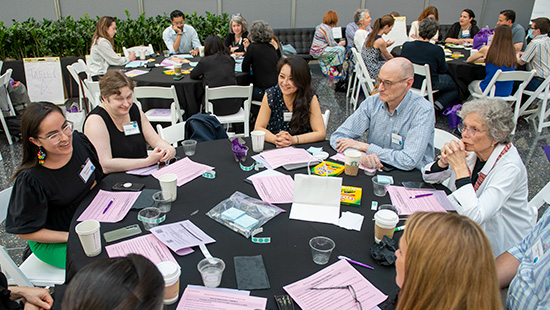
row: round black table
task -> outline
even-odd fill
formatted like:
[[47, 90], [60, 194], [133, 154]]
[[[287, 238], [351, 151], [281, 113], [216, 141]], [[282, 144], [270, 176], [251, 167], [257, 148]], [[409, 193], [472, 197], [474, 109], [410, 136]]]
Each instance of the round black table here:
[[[217, 241], [207, 246], [213, 256], [222, 258], [226, 264], [220, 287], [237, 288], [233, 256], [242, 256], [263, 255], [271, 288], [266, 290], [253, 290], [250, 295], [268, 298], [268, 309], [276, 309], [273, 295], [286, 294], [282, 287], [302, 279], [326, 267], [317, 265], [313, 262], [308, 242], [310, 238], [319, 235], [329, 236], [337, 243], [328, 264], [334, 263], [340, 254], [373, 266], [374, 270], [353, 266], [365, 277], [385, 294], [389, 294], [396, 289], [394, 267], [380, 266], [370, 257], [370, 249], [374, 242], [374, 227], [372, 219], [374, 214], [370, 207], [372, 200], [377, 200], [379, 204], [390, 203], [389, 193], [383, 197], [374, 196], [370, 177], [361, 172], [355, 178], [342, 174], [344, 185], [363, 187], [361, 207], [342, 206], [340, 210], [359, 213], [365, 216], [361, 231], [349, 231], [334, 225], [294, 220], [289, 220], [288, 213], [281, 213], [264, 225], [264, 232], [258, 236], [271, 236], [271, 244], [256, 244], [206, 216], [207, 212], [221, 201], [238, 191], [253, 197], [259, 198], [253, 186], [242, 181], [256, 171], [244, 172], [235, 161], [229, 141], [225, 139], [199, 143], [195, 155], [190, 158], [194, 161], [215, 167], [216, 179], [198, 178], [178, 188], [177, 200], [172, 204], [172, 209], [167, 215], [165, 223], [177, 222], [188, 219]], [[95, 192], [91, 192], [76, 212], [70, 229], [67, 253], [67, 284], [77, 271], [94, 260], [108, 257], [105, 249], [98, 257], [90, 258], [85, 255], [74, 229], [76, 220], [95, 196]], [[187, 284], [203, 285], [196, 264], [204, 257], [197, 246], [194, 253], [181, 257], [173, 253], [182, 268], [180, 291], [180, 297]], [[160, 188], [158, 180], [150, 176], [146, 177], [133, 176], [123, 173], [116, 173], [106, 177], [95, 190], [108, 189], [117, 182], [137, 182], [145, 184], [145, 188], [156, 189]], [[132, 209], [122, 221], [117, 223], [101, 223], [101, 233], [137, 223], [137, 210]], [[395, 170], [387, 174], [394, 176], [395, 185], [404, 181], [421, 181], [421, 173], [417, 170], [407, 172]], [[328, 141], [305, 145], [300, 147], [320, 146], [332, 156], [336, 152], [330, 148]], [[279, 167], [280, 172], [290, 174], [308, 172], [305, 168], [289, 172]], [[278, 206], [289, 211], [292, 204], [283, 204]], [[256, 153], [249, 151], [247, 164], [252, 162], [250, 156]], [[183, 156], [182, 148], [177, 148], [178, 156]], [[166, 308], [175, 310], [177, 303]], [[399, 239], [401, 232], [395, 234], [394, 238]], [[273, 145], [265, 143], [267, 148], [273, 148]], [[190, 215], [196, 210], [200, 211], [195, 215]], [[107, 245], [102, 236], [102, 245]]]

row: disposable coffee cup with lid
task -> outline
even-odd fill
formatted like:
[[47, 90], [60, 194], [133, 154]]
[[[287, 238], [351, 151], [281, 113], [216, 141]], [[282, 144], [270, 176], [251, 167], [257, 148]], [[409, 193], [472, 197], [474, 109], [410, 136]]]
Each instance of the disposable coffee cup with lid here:
[[166, 261], [160, 263], [156, 265], [163, 277], [164, 278], [165, 286], [164, 304], [170, 305], [174, 303], [178, 300], [179, 294], [179, 283], [181, 272], [181, 268], [175, 263], [170, 261]]
[[378, 243], [382, 240], [384, 235], [386, 235], [391, 238], [392, 238], [396, 226], [399, 221], [398, 214], [391, 210], [387, 209], [383, 209], [376, 212], [374, 216], [375, 222], [375, 242]]

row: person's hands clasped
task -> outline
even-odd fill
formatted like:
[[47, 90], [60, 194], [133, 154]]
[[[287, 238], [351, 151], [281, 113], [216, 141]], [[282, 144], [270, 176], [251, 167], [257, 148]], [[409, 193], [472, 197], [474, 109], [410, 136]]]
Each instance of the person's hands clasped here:
[[199, 54], [199, 48], [197, 48], [190, 50], [190, 52], [191, 56], [195, 57], [196, 56]]
[[344, 138], [337, 141], [336, 150], [337, 152], [341, 153], [347, 149], [350, 148], [356, 149], [360, 151], [366, 152], [368, 148], [369, 144], [346, 138]]
[[275, 138], [275, 143], [276, 147], [287, 147], [291, 145], [292, 145], [292, 135], [289, 133], [285, 131], [280, 131], [279, 133], [275, 135], [276, 139]]
[[51, 309], [53, 304], [53, 300], [49, 293], [49, 290], [41, 288], [33, 287], [17, 287], [12, 290], [12, 297], [23, 298], [25, 302], [25, 309]]
[[378, 157], [376, 154], [362, 154], [361, 156], [360, 163], [364, 166], [368, 168], [376, 167], [374, 168], [377, 170], [382, 168], [382, 166], [383, 166]]
[[243, 40], [243, 44], [246, 51], [247, 49], [250, 44], [250, 42], [248, 38], [244, 38]]
[[343, 40], [338, 43], [340, 46], [346, 46], [346, 40]]
[[452, 141], [446, 143], [442, 149], [442, 156], [449, 166], [454, 170], [457, 177], [458, 178], [469, 176], [469, 170], [467, 166], [466, 159], [467, 155], [463, 141], [459, 140], [458, 142]]
[[152, 152], [148, 155], [147, 159], [149, 163], [149, 165], [152, 165], [157, 163], [165, 158], [167, 158], [165, 160], [169, 159], [171, 157], [167, 157], [166, 154], [166, 150], [160, 147], [155, 147]]

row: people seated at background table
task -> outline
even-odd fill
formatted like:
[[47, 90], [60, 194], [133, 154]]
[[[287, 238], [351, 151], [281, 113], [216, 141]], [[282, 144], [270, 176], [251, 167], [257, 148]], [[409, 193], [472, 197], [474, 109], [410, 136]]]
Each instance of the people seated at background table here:
[[[105, 174], [110, 173], [130, 170], [150, 166], [161, 161], [166, 161], [175, 156], [175, 149], [158, 135], [140, 108], [133, 103], [133, 90], [136, 84], [119, 70], [110, 70], [99, 80], [102, 102], [88, 114], [84, 124], [84, 132], [98, 151], [98, 157]], [[147, 154], [147, 144], [154, 148], [150, 155]]]
[[550, 250], [548, 246], [550, 243], [550, 209], [547, 209], [544, 214], [535, 227], [524, 239], [500, 255], [496, 260], [496, 264], [500, 287], [503, 288], [509, 287], [507, 295], [506, 309], [516, 310], [531, 309], [548, 309], [550, 302], [550, 264]]
[[535, 91], [541, 84], [544, 80], [550, 76], [550, 39], [548, 35], [550, 31], [550, 20], [545, 17], [541, 17], [533, 19], [529, 32], [533, 39], [526, 48], [524, 52], [518, 52], [518, 62], [521, 66], [527, 64], [527, 69], [536, 71], [535, 75], [526, 87], [527, 90]]
[[105, 74], [107, 71], [109, 66], [120, 66], [136, 59], [135, 53], [131, 53], [128, 57], [124, 57], [118, 56], [114, 50], [114, 37], [117, 32], [116, 23], [113, 17], [108, 16], [104, 16], [99, 19], [93, 37], [90, 52], [90, 57], [88, 61], [88, 69], [89, 67], [91, 77]]
[[240, 56], [244, 55], [244, 46], [243, 42], [248, 36], [248, 24], [246, 20], [243, 16], [237, 15], [231, 16], [229, 27], [229, 31], [226, 37], [224, 42], [225, 46], [229, 48], [231, 53], [236, 55]]
[[372, 30], [371, 25], [371, 21], [372, 19], [368, 10], [362, 9], [359, 13], [358, 22], [359, 26], [357, 31], [355, 32], [354, 41], [355, 46], [358, 52], [361, 52], [365, 45], [365, 42]]
[[136, 310], [161, 310], [165, 308], [163, 302], [165, 285], [163, 277], [157, 267], [148, 259], [140, 255], [130, 254], [126, 257], [108, 258], [94, 261], [84, 267], [73, 277], [66, 290], [63, 297], [62, 310], [69, 310], [105, 309]]
[[339, 78], [345, 77], [344, 69], [342, 66], [345, 61], [345, 51], [346, 41], [344, 40], [336, 42], [333, 36], [332, 28], [338, 24], [338, 16], [336, 12], [332, 11], [328, 11], [324, 16], [321, 24], [317, 26], [310, 50], [310, 54], [313, 58], [318, 60], [323, 74]]
[[62, 110], [56, 105], [46, 102], [35, 102], [25, 109], [21, 121], [23, 157], [21, 165], [14, 175], [15, 180], [8, 208], [6, 223], [6, 231], [28, 241], [31, 251], [41, 260], [56, 267], [65, 268], [66, 260], [66, 246], [71, 219], [82, 200], [103, 177], [102, 168], [99, 162], [95, 148], [85, 135], [73, 131], [73, 124], [66, 120]]
[[[368, 97], [363, 101], [355, 112], [331, 135], [330, 144], [338, 153], [350, 148], [363, 152], [361, 162], [369, 167], [387, 165], [404, 170], [420, 169], [428, 163], [433, 161], [434, 155], [433, 143], [435, 118], [433, 105], [421, 96], [410, 91], [414, 80], [414, 70], [410, 61], [402, 57], [397, 57], [387, 62], [381, 69], [377, 80], [379, 85], [379, 93]], [[367, 143], [358, 141], [368, 129]]]
[[536, 213], [527, 205], [528, 193], [527, 172], [517, 149], [510, 141], [511, 133], [515, 126], [512, 110], [508, 103], [500, 99], [490, 99], [486, 98], [465, 102], [458, 114], [462, 119], [459, 129], [462, 133], [462, 139], [457, 142], [451, 141], [445, 144], [437, 161], [426, 165], [423, 170], [423, 179], [429, 183], [442, 183], [453, 192], [448, 197], [458, 213], [469, 217], [483, 228], [491, 244], [495, 257], [523, 239], [531, 231]]
[[519, 23], [515, 23], [516, 15], [515, 11], [507, 9], [500, 12], [497, 23], [497, 25], [507, 25], [511, 27], [513, 36], [513, 41], [516, 51], [521, 51], [525, 43], [525, 39], [526, 35], [525, 30]]
[[[359, 22], [365, 18], [361, 18], [361, 14], [366, 14], [363, 12], [367, 12], [369, 20], [365, 30], [367, 30], [367, 35], [373, 30], [370, 26], [370, 14], [368, 14], [369, 11], [366, 9], [357, 9], [354, 14], [354, 21], [346, 25], [346, 48], [350, 48], [356, 46], [355, 41], [355, 36], [357, 31], [361, 26], [361, 22]], [[360, 49], [357, 50], [360, 51]]]
[[382, 37], [382, 35], [387, 34], [392, 30], [395, 20], [394, 18], [389, 15], [385, 15], [376, 20], [373, 25], [373, 29], [371, 33], [367, 38], [364, 45], [361, 49], [360, 53], [366, 66], [371, 79], [376, 79], [381, 68], [387, 60], [394, 58], [388, 51], [387, 49], [394, 41], [385, 41]]
[[[421, 21], [428, 17], [432, 17], [439, 21], [439, 16], [437, 8], [434, 6], [427, 6], [421, 13], [418, 19], [412, 22], [410, 27], [409, 34], [409, 38], [413, 40], [419, 38], [419, 25], [420, 21]], [[435, 32], [437, 33], [429, 40], [435, 41], [438, 41], [439, 35], [439, 31]]]
[[399, 249], [395, 253], [397, 259], [395, 263], [396, 273], [396, 283], [400, 288], [396, 310], [413, 309], [451, 309], [474, 310], [480, 309], [493, 310], [502, 310], [502, 304], [497, 283], [497, 274], [490, 244], [482, 229], [474, 222], [468, 218], [454, 213], [417, 212], [408, 217], [404, 233], [399, 242]]
[[[401, 56], [407, 58], [413, 63], [420, 65], [428, 64], [430, 68], [430, 74], [433, 89], [439, 91], [435, 94], [438, 103], [445, 107], [454, 105], [458, 98], [458, 88], [452, 77], [448, 73], [448, 67], [443, 49], [439, 46], [430, 43], [430, 40], [439, 29], [439, 25], [436, 19], [431, 16], [422, 20], [419, 24], [419, 30], [417, 40], [404, 43], [402, 47]], [[424, 78], [419, 76], [415, 80], [413, 87], [420, 89]]]
[[278, 67], [279, 71], [278, 80], [278, 85], [266, 90], [255, 126], [255, 130], [261, 130], [266, 132], [265, 140], [279, 147], [284, 147], [297, 144], [317, 142], [325, 139], [326, 131], [322, 116], [318, 99], [312, 88], [310, 69], [306, 61], [300, 57], [294, 56], [288, 56], [279, 60]]
[[[191, 71], [190, 76], [193, 79], [204, 79], [206, 85], [210, 87], [216, 87], [232, 85], [237, 85], [235, 74], [235, 61], [230, 55], [230, 51], [215, 33], [206, 38], [204, 53], [205, 57], [201, 58], [196, 67]], [[233, 114], [238, 112], [242, 104], [242, 99], [234, 98], [226, 99], [212, 100], [214, 110], [214, 114], [220, 116]]]
[[174, 10], [170, 15], [171, 25], [164, 30], [162, 35], [165, 43], [171, 54], [180, 53], [189, 53], [193, 56], [197, 56], [199, 53], [199, 48], [201, 44], [196, 31], [191, 25], [185, 24], [185, 17], [183, 12], [179, 10]]
[[445, 37], [445, 42], [447, 43], [462, 44], [467, 43], [472, 44], [474, 36], [480, 31], [475, 20], [475, 13], [470, 9], [466, 9], [461, 12], [460, 17], [458, 22], [454, 23], [448, 31]]
[[[53, 300], [48, 290], [43, 288], [35, 287], [13, 286], [8, 286], [8, 281], [5, 275], [0, 270], [0, 309], [7, 310], [37, 309], [51, 309], [53, 304]], [[16, 301], [21, 299], [21, 303]]]
[[[486, 75], [484, 80], [476, 80], [471, 82], [468, 87], [469, 91], [472, 93], [482, 94], [485, 90], [495, 74], [499, 69], [504, 72], [509, 71], [514, 71], [517, 64], [515, 48], [512, 39], [512, 33], [511, 28], [507, 25], [500, 25], [495, 28], [493, 38], [490, 46], [484, 46], [477, 52], [471, 55], [466, 62], [475, 63], [485, 63], [485, 67]], [[503, 81], [495, 83], [495, 95], [502, 97], [508, 96], [512, 93], [513, 81]]]
[[251, 72], [252, 81], [254, 85], [252, 100], [261, 101], [264, 95], [266, 89], [276, 85], [277, 83], [277, 63], [281, 57], [281, 51], [276, 41], [275, 43], [273, 30], [269, 24], [261, 19], [253, 22], [249, 29], [248, 40], [244, 41], [245, 51], [245, 56], [242, 65], [242, 72]]

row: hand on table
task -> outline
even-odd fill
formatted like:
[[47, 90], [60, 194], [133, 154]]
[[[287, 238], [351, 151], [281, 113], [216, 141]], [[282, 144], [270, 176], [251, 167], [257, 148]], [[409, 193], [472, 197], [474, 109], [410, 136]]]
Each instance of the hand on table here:
[[11, 292], [12, 290], [11, 298], [15, 297], [16, 299], [23, 298], [25, 302], [25, 309], [50, 309], [53, 304], [53, 300], [49, 293], [49, 290], [41, 288], [35, 287], [10, 287]]
[[336, 150], [337, 152], [341, 153], [347, 149], [350, 148], [356, 149], [360, 151], [366, 152], [368, 148], [369, 144], [361, 142], [356, 141], [356, 140], [345, 138], [344, 138], [337, 141]]
[[132, 53], [130, 54], [129, 54], [128, 58], [131, 62], [132, 61], [136, 60], [137, 56], [136, 58], [136, 53]]
[[196, 48], [190, 51], [191, 56], [195, 57], [196, 56], [199, 54], [199, 48]]
[[362, 154], [361, 156], [360, 163], [367, 168], [371, 168], [375, 167], [376, 170], [381, 169], [383, 165], [376, 154]]
[[279, 133], [275, 135], [276, 139], [275, 138], [275, 143], [276, 147], [286, 147], [292, 145], [292, 135], [289, 133], [285, 131], [280, 131]]
[[[148, 158], [148, 164], [151, 165], [155, 164], [162, 160], [166, 157], [166, 150], [160, 147], [155, 147], [152, 152], [148, 155], [147, 160]], [[170, 157], [166, 158], [169, 159], [169, 158]]]

